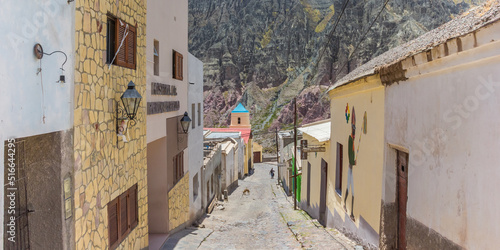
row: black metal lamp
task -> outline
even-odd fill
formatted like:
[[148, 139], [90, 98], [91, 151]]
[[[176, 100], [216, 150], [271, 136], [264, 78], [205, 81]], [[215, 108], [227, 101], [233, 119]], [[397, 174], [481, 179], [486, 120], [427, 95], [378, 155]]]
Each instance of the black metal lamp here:
[[191, 121], [190, 117], [189, 117], [187, 112], [185, 112], [184, 115], [180, 121], [183, 132], [186, 134], [188, 133], [188, 131]]
[[135, 84], [131, 81], [130, 81], [127, 90], [122, 94], [121, 98], [125, 110], [125, 114], [130, 120], [134, 120], [136, 116], [142, 97], [139, 93], [135, 88]]
[[130, 125], [132, 128], [136, 123], [136, 117], [137, 113], [142, 97], [139, 93], [135, 88], [135, 84], [131, 81], [130, 81], [127, 89], [120, 98], [123, 104], [123, 109], [120, 107], [118, 107], [118, 120], [123, 122], [118, 122], [118, 134], [123, 134], [127, 127], [124, 121], [129, 120], [131, 124]]

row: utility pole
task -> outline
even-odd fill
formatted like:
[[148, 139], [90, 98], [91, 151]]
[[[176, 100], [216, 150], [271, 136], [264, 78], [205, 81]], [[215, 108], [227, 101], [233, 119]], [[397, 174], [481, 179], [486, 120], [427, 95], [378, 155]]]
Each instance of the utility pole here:
[[278, 185], [280, 182], [280, 166], [279, 149], [278, 132], [278, 128], [276, 128], [276, 141], [277, 157], [277, 165], [278, 163], [277, 167], [278, 179], [277, 177], [278, 181]]
[[294, 98], [294, 188], [294, 210], [297, 210], [297, 174], [298, 176], [297, 169], [297, 159], [296, 161], [297, 155], [297, 105], [296, 98]]

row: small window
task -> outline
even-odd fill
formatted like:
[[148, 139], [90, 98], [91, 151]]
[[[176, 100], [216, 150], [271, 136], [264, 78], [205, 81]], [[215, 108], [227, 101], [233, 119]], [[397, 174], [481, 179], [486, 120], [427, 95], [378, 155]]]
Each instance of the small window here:
[[174, 50], [173, 53], [173, 78], [179, 80], [183, 80], [183, 55]]
[[201, 103], [198, 103], [198, 126], [201, 126]]
[[159, 69], [160, 71], [159, 64], [159, 41], [155, 40], [154, 41], [154, 71], [154, 75], [159, 76]]
[[343, 161], [343, 145], [339, 143], [337, 143], [337, 148], [336, 167], [335, 185], [335, 189], [338, 195], [341, 196], [342, 194], [342, 181]]
[[124, 67], [134, 69], [136, 68], [136, 27], [129, 24], [120, 19], [108, 15], [107, 42], [107, 58], [106, 60], [108, 64], [113, 64]]
[[185, 152], [180, 152], [179, 154], [175, 156], [173, 160], [174, 172], [174, 185], [183, 177], [184, 173], [183, 158], [183, 153]]
[[110, 249], [116, 248], [128, 235], [138, 224], [138, 212], [137, 189], [137, 183], [131, 187], [131, 188], [120, 195], [113, 200], [108, 203], [108, 227], [109, 243]]
[[196, 124], [195, 122], [196, 118], [195, 120], [196, 116], [195, 115], [196, 107], [194, 103], [192, 105], [192, 111], [191, 115], [192, 119], [191, 125], [192, 123], [192, 128], [194, 129]]
[[197, 172], [193, 178], [193, 201], [197, 199], [198, 195], [199, 185], [199, 181], [198, 174]]
[[241, 124], [241, 118], [238, 117], [238, 124]]

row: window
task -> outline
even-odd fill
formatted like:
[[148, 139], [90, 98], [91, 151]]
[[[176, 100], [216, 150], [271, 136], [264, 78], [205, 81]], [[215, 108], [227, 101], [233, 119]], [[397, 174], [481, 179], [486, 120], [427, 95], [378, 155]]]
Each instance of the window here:
[[179, 80], [183, 80], [183, 55], [174, 50], [173, 53], [173, 78]]
[[199, 185], [198, 174], [197, 172], [193, 178], [193, 201], [197, 199], [198, 195]]
[[109, 245], [111, 249], [116, 248], [138, 224], [138, 213], [137, 190], [137, 184], [134, 184], [131, 188], [120, 195], [110, 202], [108, 204], [108, 223]]
[[174, 185], [182, 178], [184, 174], [183, 161], [183, 153], [185, 152], [180, 152], [179, 154], [175, 156], [173, 160], [174, 172]]
[[119, 19], [114, 17], [108, 16], [107, 43], [107, 63], [129, 68], [134, 69], [136, 68], [136, 60], [135, 56], [136, 52], [136, 27], [129, 24]]
[[201, 126], [201, 103], [198, 103], [198, 126]]
[[154, 75], [159, 76], [159, 41], [155, 40], [154, 41], [154, 71]]
[[300, 155], [302, 160], [307, 160], [307, 156], [308, 156], [307, 152], [305, 152], [308, 146], [308, 144], [307, 140], [301, 140], [300, 143], [300, 149], [299, 149], [301, 154]]
[[342, 181], [343, 161], [343, 145], [339, 143], [337, 143], [336, 171], [335, 182], [335, 189], [338, 195], [342, 196]]
[[241, 119], [242, 118], [238, 117], [238, 124], [241, 124]]
[[192, 128], [194, 129], [196, 124], [195, 121], [196, 120], [195, 117], [196, 119], [195, 115], [196, 107], [194, 103], [192, 105], [192, 111], [191, 115], [192, 119]]

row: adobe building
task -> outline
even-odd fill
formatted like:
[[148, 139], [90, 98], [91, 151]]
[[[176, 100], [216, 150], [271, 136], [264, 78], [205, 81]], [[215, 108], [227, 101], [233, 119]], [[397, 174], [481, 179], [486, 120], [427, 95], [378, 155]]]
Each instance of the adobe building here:
[[500, 112], [498, 108], [500, 75], [500, 2], [496, 0], [475, 8], [414, 40], [388, 51], [356, 69], [328, 89], [331, 100], [331, 155], [336, 161], [328, 168], [330, 186], [336, 188], [327, 188], [328, 212], [327, 225], [341, 228], [369, 244], [385, 249], [486, 249], [499, 244], [499, 213], [494, 212], [500, 205], [496, 192], [500, 187], [496, 177], [500, 175], [500, 171], [497, 166], [500, 161], [498, 137], [493, 135], [500, 134], [500, 126], [493, 125], [499, 123]]

